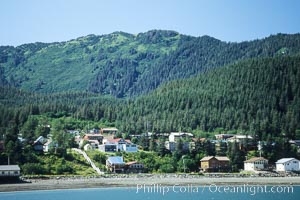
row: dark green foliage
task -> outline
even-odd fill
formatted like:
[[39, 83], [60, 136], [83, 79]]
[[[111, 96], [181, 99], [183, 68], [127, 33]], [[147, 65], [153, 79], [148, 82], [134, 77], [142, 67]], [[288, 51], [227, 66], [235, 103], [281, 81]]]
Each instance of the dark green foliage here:
[[88, 91], [120, 97], [133, 96], [146, 93], [158, 87], [163, 83], [174, 80], [192, 77], [202, 72], [242, 60], [251, 58], [293, 55], [299, 54], [300, 42], [300, 34], [291, 35], [281, 34], [271, 36], [265, 39], [239, 43], [227, 43], [208, 36], [198, 37], [185, 36], [173, 31], [153, 30], [136, 35], [120, 32], [100, 36], [90, 35], [65, 42], [48, 44], [38, 43], [22, 45], [15, 48], [7, 46], [0, 47], [0, 85], [8, 85], [39, 92], [47, 93], [73, 91]]

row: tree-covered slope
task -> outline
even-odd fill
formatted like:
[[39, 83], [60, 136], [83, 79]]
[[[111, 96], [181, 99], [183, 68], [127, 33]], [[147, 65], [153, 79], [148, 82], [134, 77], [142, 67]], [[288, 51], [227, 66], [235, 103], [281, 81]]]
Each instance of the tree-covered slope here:
[[279, 34], [260, 40], [238, 43], [227, 43], [207, 36], [197, 37], [185, 36], [173, 31], [164, 31], [155, 30], [136, 35], [120, 32], [100, 36], [90, 35], [65, 42], [46, 44], [40, 43], [28, 44], [15, 47], [4, 46], [0, 48], [0, 85], [11, 85], [27, 90], [41, 92], [88, 91], [103, 94], [108, 94], [118, 97], [133, 96], [148, 93], [167, 81], [192, 77], [202, 72], [245, 59], [261, 57], [272, 57], [280, 55], [294, 55], [299, 53], [300, 45], [300, 34], [289, 35], [285, 34]]
[[257, 134], [260, 138], [269, 134], [276, 136], [284, 134], [290, 138], [294, 138], [296, 129], [300, 129], [300, 57], [286, 57], [281, 56], [274, 58], [252, 59], [209, 71], [191, 79], [172, 81], [162, 86], [150, 94], [139, 98], [135, 101], [129, 104], [122, 112], [123, 116], [119, 116], [121, 121], [125, 119], [128, 123], [122, 124], [129, 130], [131, 125], [133, 130], [145, 129], [145, 120], [148, 120], [152, 125], [153, 130], [162, 131], [173, 131], [178, 130], [189, 131], [197, 129], [206, 130], [212, 130], [216, 128], [221, 127], [227, 130], [244, 130], [251, 134]]
[[147, 95], [140, 96], [134, 99], [118, 99], [101, 95], [84, 92], [73, 92], [54, 94], [40, 94], [30, 93], [7, 87], [0, 87], [0, 128], [10, 127], [11, 122], [21, 127], [30, 115], [47, 113], [54, 116], [71, 116], [77, 119], [91, 120], [111, 123], [122, 131], [137, 134], [146, 131], [160, 132], [201, 130], [206, 131], [211, 131], [217, 128], [222, 128], [226, 130], [242, 130], [258, 137], [258, 139], [265, 139], [269, 136], [295, 138], [300, 129], [300, 56], [279, 56], [274, 58], [262, 58], [245, 60], [220, 68], [210, 70], [192, 78], [168, 82]]
[[[38, 43], [23, 45], [16, 47], [0, 47], [0, 83], [7, 83], [25, 89], [33, 91], [44, 92], [79, 91], [91, 91], [104, 94], [111, 94], [115, 96], [123, 96], [133, 82], [147, 69], [149, 65], [155, 63], [158, 58], [176, 49], [179, 40], [181, 36], [178, 33], [170, 31], [150, 31], [150, 32], [134, 35], [121, 32], [117, 32], [107, 35], [98, 36], [90, 35], [66, 42], [46, 44]], [[122, 84], [122, 88], [117, 87]]]

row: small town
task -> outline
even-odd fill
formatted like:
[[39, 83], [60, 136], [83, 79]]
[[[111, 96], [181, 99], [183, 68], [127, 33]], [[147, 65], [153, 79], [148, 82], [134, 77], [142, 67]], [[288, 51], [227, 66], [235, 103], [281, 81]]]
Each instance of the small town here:
[[[215, 174], [227, 176], [230, 174], [248, 176], [299, 176], [300, 172], [300, 160], [290, 157], [284, 157], [272, 162], [262, 156], [264, 149], [267, 145], [265, 141], [254, 142], [254, 138], [250, 135], [232, 134], [215, 134], [213, 139], [205, 138], [195, 138], [192, 133], [182, 132], [160, 133], [153, 133], [149, 132], [138, 135], [127, 135], [120, 133], [118, 128], [111, 128], [92, 129], [87, 131], [77, 130], [65, 130], [63, 134], [68, 134], [68, 138], [72, 139], [72, 146], [65, 151], [77, 154], [82, 157], [85, 161], [94, 171], [94, 175], [115, 174], [172, 173], [178, 172], [179, 173], [199, 174], [210, 176]], [[61, 149], [57, 141], [53, 140], [53, 135], [49, 134], [45, 137], [39, 135], [30, 145], [34, 153], [38, 155], [52, 155], [67, 156], [60, 153]], [[174, 167], [170, 163], [164, 164], [166, 168], [159, 168], [156, 172], [154, 167], [149, 169], [150, 163], [145, 163], [148, 152], [153, 152], [162, 158], [168, 158], [172, 157], [177, 163], [177, 170], [171, 169]], [[8, 165], [0, 165], [0, 175], [1, 181], [8, 178], [15, 180], [24, 175], [19, 165], [11, 164], [8, 156]], [[290, 140], [288, 144], [300, 154], [300, 140]], [[46, 173], [39, 173], [38, 170], [30, 169], [25, 172], [31, 171], [32, 174], [24, 174], [25, 175], [51, 175]], [[144, 159], [134, 159], [138, 153], [144, 153]], [[236, 157], [239, 152], [246, 152], [245, 156], [239, 157], [237, 162]], [[2, 140], [0, 143], [0, 152], [5, 151]], [[193, 160], [192, 154], [202, 154], [196, 157], [199, 160]], [[56, 175], [72, 175], [72, 173], [63, 172]], [[236, 148], [231, 156], [229, 148], [230, 148]], [[20, 135], [19, 140], [24, 143], [24, 138]], [[46, 126], [51, 129], [50, 125]], [[93, 155], [90, 159], [89, 155]]]

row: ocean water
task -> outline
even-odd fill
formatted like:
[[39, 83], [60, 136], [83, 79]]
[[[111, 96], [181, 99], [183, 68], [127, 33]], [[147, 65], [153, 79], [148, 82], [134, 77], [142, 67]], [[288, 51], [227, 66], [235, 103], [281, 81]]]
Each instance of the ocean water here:
[[104, 188], [80, 189], [37, 191], [13, 192], [6, 192], [0, 193], [0, 200], [75, 200], [127, 200], [202, 200], [242, 200], [252, 199], [259, 200], [264, 200], [268, 199], [275, 200], [300, 200], [300, 186], [276, 186], [272, 188], [272, 186], [221, 186], [213, 185], [202, 187], [204, 186], [197, 186], [189, 185], [177, 186], [148, 185], [138, 185], [137, 187], [125, 188]]

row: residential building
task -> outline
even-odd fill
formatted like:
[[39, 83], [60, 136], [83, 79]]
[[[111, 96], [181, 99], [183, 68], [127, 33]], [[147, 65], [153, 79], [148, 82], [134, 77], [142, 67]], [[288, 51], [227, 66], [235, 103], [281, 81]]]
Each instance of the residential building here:
[[117, 144], [111, 143], [107, 143], [105, 144], [99, 145], [99, 151], [104, 152], [117, 152]]
[[169, 142], [175, 142], [179, 140], [179, 139], [183, 139], [185, 138], [190, 139], [194, 136], [192, 135], [194, 134], [182, 132], [171, 132], [169, 136]]
[[294, 158], [283, 158], [279, 160], [276, 163], [276, 171], [281, 172], [296, 171], [300, 171], [300, 161]]
[[234, 136], [234, 134], [216, 134], [215, 137], [217, 140], [225, 140]]
[[248, 160], [244, 161], [244, 170], [247, 171], [254, 171], [263, 170], [267, 169], [268, 165], [268, 160], [262, 157], [254, 157]]
[[297, 147], [299, 153], [300, 149], [300, 140], [290, 140], [289, 143], [294, 146]]
[[17, 165], [0, 165], [0, 178], [4, 178], [7, 179], [9, 177], [18, 178], [20, 175], [20, 167]]
[[229, 162], [230, 162], [229, 158], [220, 156], [209, 156], [202, 158], [200, 161], [201, 164], [200, 165], [201, 170], [205, 172], [222, 172], [229, 171], [230, 169], [230, 167]]
[[46, 140], [45, 139], [43, 136], [39, 136], [33, 143], [34, 144], [32, 144], [35, 151], [43, 151], [43, 146]]
[[95, 128], [94, 128], [88, 131], [90, 132], [88, 133], [93, 134], [100, 134], [100, 130]]
[[127, 162], [125, 165], [125, 169], [126, 173], [143, 173], [144, 171], [144, 164], [136, 161], [131, 161], [133, 162]]
[[49, 152], [51, 148], [53, 148], [55, 146], [53, 142], [51, 141], [53, 140], [48, 140], [43, 146], [43, 151], [45, 152]]
[[[137, 145], [132, 143], [130, 140], [126, 140], [122, 138], [117, 138], [115, 139], [104, 139], [103, 141], [103, 145], [111, 144], [115, 144], [117, 148], [116, 147], [117, 151], [133, 152], [137, 152], [138, 150], [138, 149]], [[105, 146], [103, 147], [101, 147], [101, 149], [105, 148]]]
[[102, 128], [101, 130], [101, 134], [113, 134], [113, 135], [117, 133], [118, 131], [118, 129], [113, 127], [111, 128]]
[[103, 141], [103, 135], [98, 133], [99, 134], [85, 134], [83, 137], [83, 139], [88, 141], [92, 140], [96, 140], [100, 143], [104, 142]]
[[74, 136], [76, 136], [80, 135], [80, 132], [77, 130], [67, 130], [66, 132]]
[[[177, 142], [174, 142], [166, 141], [165, 144], [166, 149], [171, 150], [169, 151], [174, 152], [176, 150]], [[194, 142], [182, 142], [183, 151], [187, 151], [194, 146]]]
[[127, 152], [131, 152], [134, 153], [138, 151], [138, 148], [136, 144], [130, 143], [125, 143], [127, 144], [123, 144], [122, 147], [123, 151]]
[[249, 141], [254, 139], [253, 138], [253, 137], [249, 135], [235, 135], [231, 137], [226, 140], [228, 142], [236, 142], [240, 143], [238, 142], [243, 142], [247, 140]]
[[123, 161], [123, 157], [117, 156], [110, 156], [112, 157], [108, 157], [108, 159], [106, 161], [106, 166], [108, 171], [114, 173], [120, 173], [124, 172], [125, 162]]

